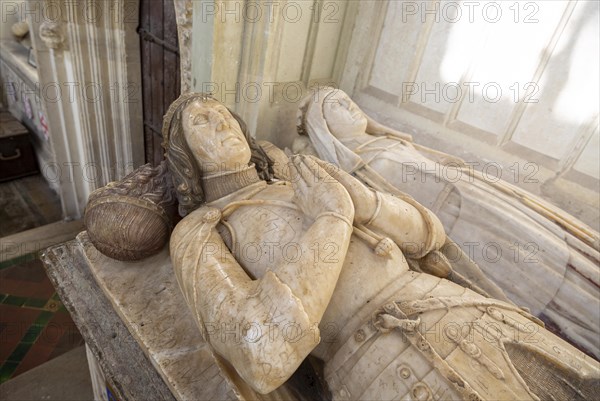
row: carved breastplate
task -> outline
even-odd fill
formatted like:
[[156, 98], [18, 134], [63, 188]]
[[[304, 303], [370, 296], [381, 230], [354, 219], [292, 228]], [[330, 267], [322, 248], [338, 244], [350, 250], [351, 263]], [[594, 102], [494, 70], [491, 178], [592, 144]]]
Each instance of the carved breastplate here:
[[298, 244], [298, 240], [304, 232], [302, 214], [298, 210], [288, 207], [267, 203], [260, 205], [242, 206], [224, 220], [219, 229], [227, 245], [241, 266], [254, 278], [259, 277], [268, 269], [289, 261], [297, 260], [302, 252]]

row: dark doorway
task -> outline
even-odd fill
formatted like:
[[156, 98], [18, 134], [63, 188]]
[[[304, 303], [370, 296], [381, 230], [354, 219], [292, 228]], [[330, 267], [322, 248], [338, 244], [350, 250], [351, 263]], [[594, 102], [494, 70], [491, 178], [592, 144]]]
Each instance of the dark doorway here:
[[175, 12], [173, 0], [140, 0], [140, 25], [138, 29], [141, 42], [141, 59], [145, 152], [146, 163], [159, 164], [164, 157], [161, 145], [162, 141], [161, 127], [163, 117], [168, 107], [180, 94], [180, 63]]

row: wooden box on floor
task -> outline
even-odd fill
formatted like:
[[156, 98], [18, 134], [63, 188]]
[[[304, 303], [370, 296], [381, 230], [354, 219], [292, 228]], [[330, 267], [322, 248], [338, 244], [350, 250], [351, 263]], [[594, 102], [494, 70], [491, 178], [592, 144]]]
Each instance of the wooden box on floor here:
[[30, 136], [28, 130], [16, 119], [9, 112], [0, 112], [0, 182], [9, 180], [37, 173], [38, 171], [34, 150], [30, 141]]

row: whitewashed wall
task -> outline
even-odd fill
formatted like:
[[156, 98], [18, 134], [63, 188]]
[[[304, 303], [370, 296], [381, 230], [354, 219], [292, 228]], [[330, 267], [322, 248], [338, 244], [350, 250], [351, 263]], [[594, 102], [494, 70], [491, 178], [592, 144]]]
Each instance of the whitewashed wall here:
[[[295, 135], [295, 116], [298, 102], [309, 93], [309, 87], [316, 84], [337, 84], [346, 59], [345, 55], [358, 5], [357, 1], [321, 0], [280, 0], [265, 2], [238, 0], [204, 1], [175, 0], [180, 32], [180, 44], [192, 49], [189, 62], [184, 54], [182, 58], [183, 79], [181, 86], [185, 87], [186, 75], [189, 70], [189, 87], [193, 90], [213, 93], [215, 97], [240, 114], [257, 137], [269, 140], [282, 147], [291, 145]], [[192, 19], [192, 28], [187, 24]]]
[[598, 229], [599, 188], [598, 139], [598, 3], [594, 1], [384, 1], [283, 0], [271, 2], [257, 2], [241, 0], [205, 1], [175, 0], [182, 48], [182, 88], [209, 92], [242, 115], [257, 138], [267, 139], [282, 147], [290, 145], [295, 136], [295, 116], [298, 102], [311, 85], [331, 83], [345, 90], [369, 113], [391, 126], [409, 131], [418, 142], [459, 156], [482, 167], [490, 163], [501, 168], [498, 175], [544, 197]]
[[340, 85], [365, 108], [391, 124], [413, 131], [417, 141], [461, 156], [482, 166], [493, 160], [503, 166], [503, 177], [547, 198], [598, 229], [598, 190], [600, 174], [598, 118], [599, 64], [599, 3], [595, 1], [391, 1], [361, 3]]

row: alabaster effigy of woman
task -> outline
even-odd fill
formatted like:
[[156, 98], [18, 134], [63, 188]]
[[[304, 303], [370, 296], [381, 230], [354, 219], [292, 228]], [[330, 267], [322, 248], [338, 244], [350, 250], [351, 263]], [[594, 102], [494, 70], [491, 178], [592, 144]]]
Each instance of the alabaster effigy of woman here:
[[600, 377], [600, 364], [546, 330], [536, 317], [510, 303], [490, 299], [442, 278], [408, 269], [407, 257], [417, 260], [437, 252], [446, 238], [440, 219], [419, 204], [371, 189], [347, 173], [311, 156], [291, 156], [286, 180], [272, 179], [267, 155], [248, 134], [241, 119], [208, 95], [189, 93], [174, 101], [165, 117], [163, 131], [167, 159], [183, 218], [175, 228], [170, 240], [170, 256], [182, 292], [203, 336], [218, 356], [226, 360], [246, 383], [260, 393], [267, 393], [282, 385], [310, 353], [324, 361], [324, 376], [334, 399], [354, 400], [363, 399], [391, 400], [400, 398], [489, 400], [594, 398]]
[[[600, 358], [600, 284], [599, 234], [575, 218], [526, 191], [493, 176], [489, 177], [452, 156], [414, 143], [411, 137], [376, 122], [365, 113], [341, 90], [322, 86], [302, 102], [298, 115], [298, 130], [301, 135], [295, 142], [295, 150], [313, 154], [354, 175], [371, 186], [385, 192], [410, 195], [438, 216], [449, 236], [513, 302], [529, 308], [533, 314], [558, 327], [562, 336]], [[478, 278], [471, 276], [474, 284], [478, 284]]]

